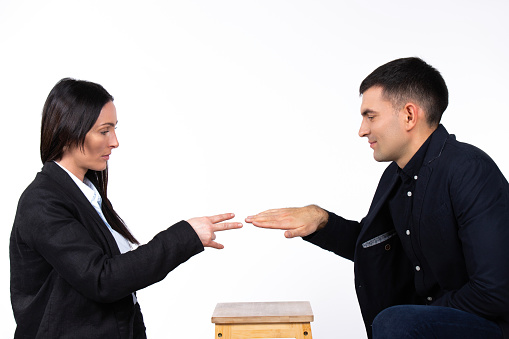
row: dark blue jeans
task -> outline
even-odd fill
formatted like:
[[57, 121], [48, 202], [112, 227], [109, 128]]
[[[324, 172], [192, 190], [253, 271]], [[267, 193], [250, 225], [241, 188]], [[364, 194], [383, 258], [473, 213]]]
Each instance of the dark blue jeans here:
[[476, 315], [448, 307], [413, 305], [400, 305], [388, 308], [378, 314], [372, 325], [373, 339], [417, 338], [422, 339], [429, 338], [442, 339], [503, 339], [502, 330], [496, 323], [485, 319]]

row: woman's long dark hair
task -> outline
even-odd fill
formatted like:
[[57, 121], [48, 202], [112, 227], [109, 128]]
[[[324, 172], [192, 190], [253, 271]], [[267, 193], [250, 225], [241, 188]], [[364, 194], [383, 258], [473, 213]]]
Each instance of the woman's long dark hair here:
[[[61, 159], [65, 148], [78, 147], [83, 150], [86, 136], [97, 120], [104, 105], [114, 99], [101, 85], [86, 81], [64, 78], [57, 83], [51, 91], [45, 103], [42, 114], [40, 151], [43, 164], [49, 161], [57, 161]], [[111, 227], [132, 243], [140, 244], [130, 232], [123, 221], [114, 210], [107, 196], [108, 169], [101, 171], [88, 170], [86, 177], [92, 182], [99, 192], [102, 198], [102, 210], [107, 221]]]

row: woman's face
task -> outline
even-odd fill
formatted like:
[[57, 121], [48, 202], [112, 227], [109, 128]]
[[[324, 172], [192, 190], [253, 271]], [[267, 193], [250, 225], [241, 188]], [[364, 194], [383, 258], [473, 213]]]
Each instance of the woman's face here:
[[117, 121], [116, 109], [113, 102], [109, 101], [102, 109], [96, 122], [86, 135], [83, 149], [75, 146], [64, 151], [62, 158], [59, 163], [83, 181], [85, 175], [88, 170], [103, 171], [107, 166], [107, 162], [111, 153], [112, 149], [117, 148], [119, 145], [115, 132], [115, 128]]

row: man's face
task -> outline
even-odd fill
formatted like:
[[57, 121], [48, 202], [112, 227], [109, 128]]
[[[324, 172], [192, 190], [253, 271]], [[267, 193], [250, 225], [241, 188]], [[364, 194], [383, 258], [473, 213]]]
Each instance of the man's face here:
[[367, 137], [370, 145], [374, 152], [373, 155], [375, 160], [380, 162], [387, 161], [394, 161], [400, 165], [402, 159], [406, 159], [410, 143], [404, 127], [404, 123], [405, 115], [402, 108], [400, 113], [394, 108], [391, 102], [383, 98], [382, 93], [382, 88], [377, 86], [370, 88], [363, 93], [361, 108], [362, 121], [359, 132], [359, 137]]

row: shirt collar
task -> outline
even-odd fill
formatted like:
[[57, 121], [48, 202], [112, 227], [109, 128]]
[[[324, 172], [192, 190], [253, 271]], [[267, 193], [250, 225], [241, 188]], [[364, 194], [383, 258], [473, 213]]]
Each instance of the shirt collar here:
[[403, 169], [398, 168], [398, 173], [403, 174], [409, 177], [417, 176], [424, 161], [431, 139], [431, 134], [419, 149], [414, 155]]
[[80, 189], [87, 199], [91, 204], [97, 203], [101, 207], [102, 200], [100, 195], [96, 188], [89, 179], [85, 177], [83, 182], [78, 178], [71, 172], [59, 163], [55, 161], [54, 162], [58, 165], [69, 175]]

